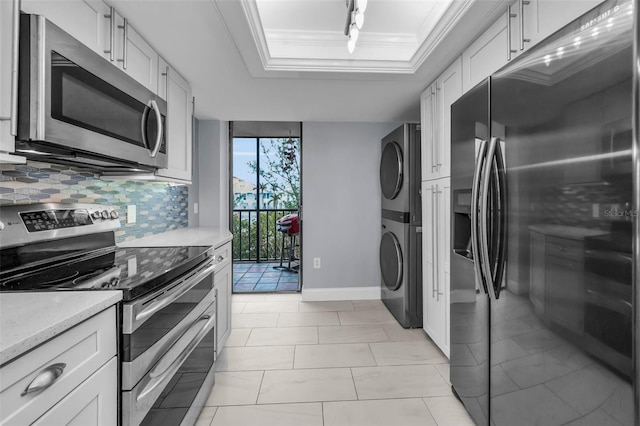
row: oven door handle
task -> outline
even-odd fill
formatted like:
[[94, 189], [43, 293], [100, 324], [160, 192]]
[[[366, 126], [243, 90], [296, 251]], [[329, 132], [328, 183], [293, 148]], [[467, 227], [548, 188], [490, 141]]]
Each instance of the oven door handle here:
[[206, 321], [196, 335], [187, 346], [170, 365], [159, 371], [155, 369], [162, 365], [162, 360], [159, 361], [158, 366], [150, 371], [148, 375], [151, 379], [149, 382], [136, 398], [136, 402], [143, 399], [165, 381], [166, 378], [174, 375], [176, 371], [180, 368], [186, 359], [209, 331], [211, 330], [212, 326], [215, 322], [215, 315], [204, 314], [193, 323], [185, 333], [192, 329], [201, 322]]
[[629, 314], [633, 311], [633, 306], [629, 301], [619, 298], [613, 298], [601, 292], [589, 289], [585, 291], [588, 295], [592, 297], [595, 302], [590, 303], [607, 308], [615, 311], [622, 314]]
[[198, 271], [174, 287], [182, 287], [178, 291], [166, 293], [155, 299], [144, 309], [136, 314], [134, 318], [136, 322], [144, 320], [160, 310], [174, 302], [185, 294], [194, 287], [206, 276], [214, 272], [216, 268], [216, 264], [209, 263], [205, 268]]

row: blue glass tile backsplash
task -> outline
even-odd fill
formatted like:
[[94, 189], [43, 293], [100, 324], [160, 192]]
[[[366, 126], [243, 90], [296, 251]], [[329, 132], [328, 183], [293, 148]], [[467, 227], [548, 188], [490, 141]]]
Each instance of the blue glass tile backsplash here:
[[[108, 205], [116, 207], [121, 217], [121, 227], [116, 233], [116, 240], [119, 242], [188, 226], [188, 185], [176, 186], [164, 183], [137, 181], [115, 181], [101, 180], [98, 174], [85, 170], [62, 165], [56, 165], [42, 162], [28, 161], [26, 165], [0, 165], [0, 206], [10, 204], [53, 203], [83, 203]], [[136, 204], [137, 219], [135, 224], [126, 224], [127, 205]]]

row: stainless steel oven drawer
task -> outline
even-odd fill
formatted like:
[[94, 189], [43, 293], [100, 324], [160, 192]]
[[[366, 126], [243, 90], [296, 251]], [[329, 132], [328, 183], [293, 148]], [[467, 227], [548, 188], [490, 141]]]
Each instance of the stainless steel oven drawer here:
[[[214, 301], [184, 332], [178, 341], [173, 344], [162, 357], [131, 391], [122, 392], [122, 426], [139, 425], [152, 408], [161, 408], [162, 404], [173, 399], [181, 399], [175, 392], [181, 392], [180, 386], [167, 386], [179, 376], [187, 376], [191, 374], [199, 374], [204, 379], [214, 364], [215, 344], [215, 332], [216, 314]], [[192, 354], [199, 352], [196, 361], [190, 361]]]

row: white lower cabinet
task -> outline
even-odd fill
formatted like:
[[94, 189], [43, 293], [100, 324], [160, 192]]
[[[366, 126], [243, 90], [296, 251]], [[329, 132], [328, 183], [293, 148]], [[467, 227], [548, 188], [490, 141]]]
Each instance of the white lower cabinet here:
[[48, 426], [53, 425], [85, 426], [96, 425], [117, 425], [117, 401], [118, 397], [117, 384], [117, 358], [114, 357], [106, 364], [36, 421], [34, 425]]
[[450, 264], [450, 198], [451, 190], [449, 177], [436, 180], [423, 181], [421, 186], [422, 194], [422, 221], [423, 237], [422, 241], [423, 271], [423, 328], [433, 341], [448, 358], [450, 345], [449, 331], [450, 327], [449, 310]]
[[117, 404], [116, 311], [114, 306], [77, 325], [3, 366], [0, 370], [0, 424], [21, 426], [29, 424], [53, 425], [72, 424], [85, 426], [98, 425], [117, 425]]
[[229, 242], [215, 249], [214, 254], [215, 260], [218, 264], [214, 273], [214, 287], [217, 291], [216, 306], [216, 317], [217, 321], [216, 325], [217, 329], [216, 333], [217, 339], [216, 353], [219, 354], [223, 348], [231, 331], [231, 307], [232, 283], [231, 242]]

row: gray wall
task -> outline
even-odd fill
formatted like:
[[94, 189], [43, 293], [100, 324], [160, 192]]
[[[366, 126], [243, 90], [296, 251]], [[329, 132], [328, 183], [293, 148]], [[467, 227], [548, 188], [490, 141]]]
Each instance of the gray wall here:
[[228, 140], [228, 122], [215, 120], [198, 120], [197, 126], [198, 176], [199, 227], [218, 227], [228, 229], [229, 225], [228, 199], [229, 195], [228, 156], [229, 145]]
[[[378, 255], [381, 227], [380, 218], [381, 194], [379, 184], [379, 164], [382, 138], [401, 123], [360, 123], [304, 122], [302, 146], [303, 154], [303, 289], [312, 289], [346, 287], [365, 287], [378, 286], [380, 282]], [[314, 269], [312, 260], [317, 257], [321, 258], [321, 269]]]

